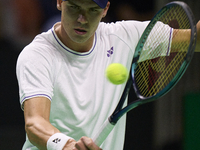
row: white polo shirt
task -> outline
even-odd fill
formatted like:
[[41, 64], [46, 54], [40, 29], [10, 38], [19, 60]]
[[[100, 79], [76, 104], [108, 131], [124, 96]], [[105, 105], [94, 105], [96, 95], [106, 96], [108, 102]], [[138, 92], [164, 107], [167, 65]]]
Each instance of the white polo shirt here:
[[[59, 39], [55, 33], [54, 28], [45, 33], [39, 35], [27, 46], [24, 49], [19, 56], [17, 64], [17, 76], [19, 84], [20, 96], [20, 102], [23, 108], [24, 101], [33, 97], [42, 96], [47, 97], [51, 102], [50, 123], [66, 135], [78, 140], [83, 136], [92, 137], [99, 129], [103, 123], [111, 114], [115, 108], [124, 89], [125, 84], [119, 85], [113, 85], [105, 78], [105, 70], [110, 63], [120, 63], [127, 67], [128, 71], [130, 69], [132, 58], [138, 41], [148, 23], [149, 22], [127, 21], [123, 21], [109, 24], [104, 23], [100, 23], [95, 35], [93, 46], [88, 52], [82, 53], [75, 52], [64, 45]], [[117, 124], [109, 136], [101, 146], [103, 150], [123, 150], [126, 116], [124, 116]], [[27, 139], [22, 150], [35, 150], [36, 148]]]

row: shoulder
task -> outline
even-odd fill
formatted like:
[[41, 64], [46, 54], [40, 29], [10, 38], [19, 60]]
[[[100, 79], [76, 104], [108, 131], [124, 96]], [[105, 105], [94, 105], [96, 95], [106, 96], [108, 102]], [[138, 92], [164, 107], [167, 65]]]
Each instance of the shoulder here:
[[107, 41], [112, 41], [114, 40], [116, 42], [122, 41], [134, 49], [135, 48], [130, 45], [135, 45], [138, 41], [140, 38], [142, 34], [149, 22], [131, 21], [118, 21], [120, 22], [112, 23], [105, 23], [101, 22], [97, 30], [97, 34], [99, 35], [99, 38], [104, 39]]
[[105, 34], [122, 34], [126, 33], [127, 34], [131, 33], [135, 33], [139, 32], [137, 33], [143, 32], [147, 25], [148, 25], [149, 21], [143, 21], [145, 22], [137, 21], [129, 20], [131, 21], [119, 21], [115, 23], [107, 23], [101, 22], [99, 25], [98, 29], [99, 31], [104, 33]]
[[53, 38], [54, 40], [52, 33], [50, 29], [49, 31], [42, 33], [36, 36], [30, 44], [25, 47], [24, 48], [21, 52], [18, 58], [18, 61], [29, 62], [34, 62], [44, 60], [48, 60], [52, 58], [53, 59], [54, 54], [55, 56], [55, 49], [56, 49], [53, 43]]
[[23, 77], [24, 72], [36, 72], [41, 74], [42, 72], [47, 74], [50, 72], [54, 71], [56, 69], [55, 65], [60, 64], [60, 60], [61, 54], [57, 49], [58, 49], [54, 43], [56, 43], [55, 40], [56, 39], [51, 36], [53, 36], [51, 31], [48, 31], [48, 32], [40, 34], [41, 35], [36, 36], [34, 40], [22, 50], [18, 57], [16, 65], [16, 70], [19, 77], [20, 73]]
[[132, 50], [134, 52], [135, 47], [137, 44], [143, 32], [148, 24], [148, 22], [132, 21], [118, 21], [120, 22], [112, 23], [105, 23], [101, 22], [97, 30], [98, 39], [104, 43], [111, 45], [121, 45], [121, 47], [128, 46], [128, 48]]

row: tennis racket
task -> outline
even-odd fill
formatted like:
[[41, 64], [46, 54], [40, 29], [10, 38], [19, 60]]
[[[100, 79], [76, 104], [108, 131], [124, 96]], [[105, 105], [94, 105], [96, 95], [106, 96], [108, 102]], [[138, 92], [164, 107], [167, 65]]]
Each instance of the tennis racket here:
[[[116, 108], [111, 116], [105, 122], [100, 129], [98, 133], [92, 138], [95, 143], [100, 146], [112, 130], [119, 119], [126, 113], [134, 108], [138, 106], [155, 100], [162, 96], [171, 90], [174, 86], [180, 79], [186, 70], [192, 58], [194, 51], [196, 43], [196, 25], [194, 17], [191, 10], [185, 3], [181, 2], [171, 2], [162, 8], [154, 17], [148, 25], [142, 35], [139, 41], [135, 51], [130, 72], [130, 76], [126, 84], [125, 88], [123, 92], [120, 100]], [[125, 101], [130, 89], [132, 85], [138, 98], [139, 99], [130, 103], [124, 108], [123, 105]]]

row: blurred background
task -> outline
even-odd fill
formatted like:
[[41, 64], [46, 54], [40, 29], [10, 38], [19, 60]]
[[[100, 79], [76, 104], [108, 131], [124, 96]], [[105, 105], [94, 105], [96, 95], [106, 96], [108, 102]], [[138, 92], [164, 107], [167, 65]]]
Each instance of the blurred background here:
[[[128, 118], [125, 145], [124, 150], [200, 150], [200, 71], [199, 67], [200, 63], [200, 53], [195, 53], [194, 57], [188, 69], [181, 80], [172, 91], [157, 101], [141, 106], [135, 109], [128, 114]], [[1, 98], [0, 111], [0, 150], [20, 150], [25, 140], [24, 122], [23, 115], [19, 102], [18, 89], [15, 70], [16, 61], [20, 52], [27, 44], [31, 42], [36, 35], [51, 28], [54, 23], [60, 20], [60, 13], [56, 8], [56, 0], [0, 0], [0, 71], [0, 94]], [[111, 0], [111, 6], [108, 15], [103, 21], [108, 22], [115, 22], [119, 20], [138, 20], [142, 21], [151, 19], [158, 10], [171, 0]], [[197, 20], [200, 19], [200, 0], [184, 0], [191, 8]], [[131, 90], [129, 98], [133, 98], [133, 90]]]

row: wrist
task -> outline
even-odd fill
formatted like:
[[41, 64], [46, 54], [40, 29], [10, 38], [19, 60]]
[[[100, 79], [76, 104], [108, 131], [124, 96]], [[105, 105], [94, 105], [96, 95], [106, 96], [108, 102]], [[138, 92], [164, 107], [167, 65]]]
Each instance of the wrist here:
[[72, 139], [71, 137], [64, 135], [66, 134], [60, 133], [56, 133], [54, 134], [48, 139], [47, 144], [47, 150], [62, 150], [65, 145], [68, 141], [68, 140]]

